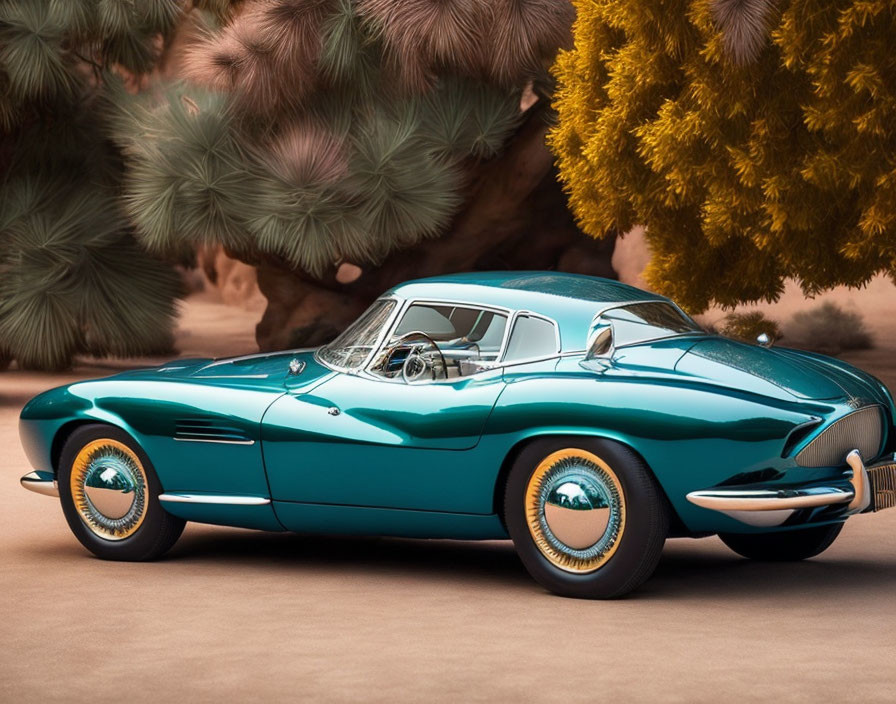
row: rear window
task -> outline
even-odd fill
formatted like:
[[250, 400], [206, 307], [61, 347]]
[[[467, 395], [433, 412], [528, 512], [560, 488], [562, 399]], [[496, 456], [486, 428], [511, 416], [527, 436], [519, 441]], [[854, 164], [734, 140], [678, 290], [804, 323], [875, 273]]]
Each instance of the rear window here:
[[698, 324], [678, 309], [668, 303], [659, 301], [637, 303], [621, 306], [607, 310], [600, 317], [600, 321], [613, 321], [614, 343], [617, 346], [681, 335], [704, 332]]

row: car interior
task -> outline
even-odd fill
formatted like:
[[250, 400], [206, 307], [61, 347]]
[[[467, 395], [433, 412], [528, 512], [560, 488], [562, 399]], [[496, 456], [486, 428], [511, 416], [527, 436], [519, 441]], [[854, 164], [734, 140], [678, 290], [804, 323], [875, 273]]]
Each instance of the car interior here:
[[[408, 307], [370, 368], [371, 372], [386, 378], [400, 378], [408, 382], [469, 376], [498, 361], [501, 354], [508, 317], [505, 313], [473, 306], [463, 306], [415, 303]], [[559, 340], [556, 325], [552, 321], [530, 313], [516, 315], [501, 361], [510, 362], [549, 357], [559, 352]]]
[[[401, 377], [403, 373], [412, 378], [454, 378], [471, 374], [480, 369], [483, 363], [496, 362], [500, 353], [508, 316], [500, 312], [472, 307], [415, 303], [408, 307], [386, 344], [370, 368], [371, 372], [387, 378]], [[414, 369], [409, 375], [409, 367]]]

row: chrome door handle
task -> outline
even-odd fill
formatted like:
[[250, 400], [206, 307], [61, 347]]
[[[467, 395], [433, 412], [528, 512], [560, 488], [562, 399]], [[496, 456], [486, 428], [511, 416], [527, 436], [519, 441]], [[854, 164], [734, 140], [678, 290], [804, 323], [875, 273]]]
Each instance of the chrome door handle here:
[[340, 412], [339, 408], [335, 407], [332, 407], [328, 408], [328, 414], [332, 416], [337, 416], [341, 413]]

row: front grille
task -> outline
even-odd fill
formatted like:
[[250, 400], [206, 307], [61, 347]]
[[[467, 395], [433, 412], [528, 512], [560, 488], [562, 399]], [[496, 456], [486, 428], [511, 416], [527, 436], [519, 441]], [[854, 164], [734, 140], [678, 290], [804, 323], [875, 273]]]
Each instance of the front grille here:
[[253, 440], [241, 429], [228, 423], [222, 419], [212, 418], [191, 418], [177, 420], [175, 424], [175, 431], [174, 436], [176, 440], [199, 442], [210, 442], [234, 444], [253, 444]]
[[808, 445], [798, 453], [795, 459], [797, 464], [804, 467], [817, 467], [838, 466], [844, 464], [847, 453], [853, 449], [858, 449], [864, 460], [872, 460], [879, 454], [883, 438], [884, 413], [882, 407], [874, 405], [860, 409], [842, 418], [826, 428]]
[[873, 496], [873, 510], [878, 511], [883, 509], [896, 507], [896, 463], [881, 465], [867, 468]]

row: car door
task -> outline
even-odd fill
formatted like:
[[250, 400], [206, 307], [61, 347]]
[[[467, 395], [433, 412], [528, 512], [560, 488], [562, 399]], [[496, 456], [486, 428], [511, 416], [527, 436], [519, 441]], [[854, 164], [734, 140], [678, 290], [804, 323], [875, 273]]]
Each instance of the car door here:
[[[460, 367], [459, 356], [465, 355], [465, 375], [409, 382], [384, 364], [340, 371], [310, 391], [290, 390], [268, 409], [262, 426], [264, 457], [272, 495], [275, 501], [457, 512], [488, 512], [484, 502], [470, 497], [491, 492], [477, 490], [479, 479], [470, 451], [477, 445], [486, 422], [504, 386], [501, 369], [495, 363], [504, 335], [495, 335], [496, 323], [487, 334], [472, 316], [463, 330], [431, 330], [454, 367]], [[391, 328], [393, 341], [406, 335], [402, 324], [412, 319], [415, 329], [425, 324], [413, 304], [408, 304]], [[480, 343], [474, 354], [493, 358], [477, 368], [463, 351]], [[482, 335], [472, 341], [454, 333], [480, 330]], [[394, 348], [385, 337], [380, 351]], [[355, 339], [343, 343], [356, 349]], [[507, 314], [494, 313], [502, 318], [506, 327]]]

